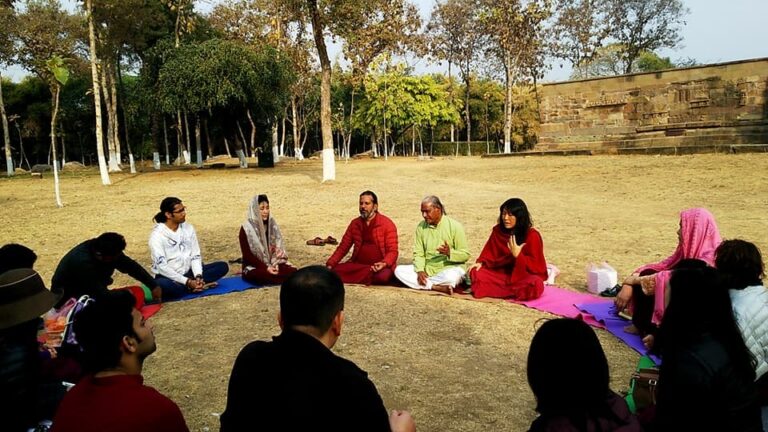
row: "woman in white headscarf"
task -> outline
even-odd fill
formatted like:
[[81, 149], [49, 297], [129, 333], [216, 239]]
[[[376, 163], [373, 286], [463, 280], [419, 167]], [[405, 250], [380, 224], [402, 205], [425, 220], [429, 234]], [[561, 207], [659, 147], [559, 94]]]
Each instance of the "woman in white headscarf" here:
[[243, 267], [242, 278], [252, 283], [265, 285], [280, 284], [292, 273], [298, 270], [288, 263], [287, 255], [284, 247], [282, 235], [276, 222], [270, 214], [270, 209], [268, 197], [262, 193], [251, 199], [249, 207], [248, 218], [242, 225], [239, 234], [239, 238], [242, 254], [242, 263]]

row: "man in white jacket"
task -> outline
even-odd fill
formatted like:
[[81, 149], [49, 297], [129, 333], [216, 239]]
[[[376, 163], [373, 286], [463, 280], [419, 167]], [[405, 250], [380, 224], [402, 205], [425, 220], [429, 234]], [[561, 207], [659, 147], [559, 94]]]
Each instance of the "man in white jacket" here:
[[167, 197], [161, 202], [160, 211], [155, 215], [154, 219], [157, 223], [150, 235], [149, 241], [152, 263], [152, 269], [157, 283], [162, 289], [164, 299], [172, 299], [181, 297], [190, 292], [198, 292], [203, 290], [205, 284], [216, 281], [228, 273], [228, 264], [220, 261], [207, 264], [203, 264], [198, 240], [193, 226], [186, 222], [186, 209], [181, 200], [175, 197]]

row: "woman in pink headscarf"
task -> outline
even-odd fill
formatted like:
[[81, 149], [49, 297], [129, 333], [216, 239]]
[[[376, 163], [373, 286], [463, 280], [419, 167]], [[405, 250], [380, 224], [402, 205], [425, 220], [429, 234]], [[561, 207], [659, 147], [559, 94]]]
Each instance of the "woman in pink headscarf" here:
[[[625, 329], [630, 332], [638, 332], [644, 335], [653, 333], [663, 317], [667, 297], [666, 288], [673, 268], [680, 265], [682, 261], [700, 260], [710, 266], [714, 266], [715, 250], [721, 242], [721, 237], [713, 216], [706, 208], [695, 208], [682, 211], [680, 215], [680, 227], [678, 231], [679, 242], [675, 252], [667, 258], [657, 263], [645, 265], [637, 269], [623, 281], [621, 290], [614, 301], [619, 311], [629, 306], [633, 313], [633, 325]], [[644, 339], [647, 347], [653, 341]]]

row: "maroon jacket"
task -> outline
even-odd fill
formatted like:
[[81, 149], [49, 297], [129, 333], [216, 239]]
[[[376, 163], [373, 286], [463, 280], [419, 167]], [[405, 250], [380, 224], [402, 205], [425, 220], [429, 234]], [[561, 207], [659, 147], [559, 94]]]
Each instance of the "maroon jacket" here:
[[[387, 217], [377, 212], [370, 225], [373, 231], [372, 234], [375, 242], [381, 252], [384, 261], [388, 267], [394, 269], [398, 256], [398, 240], [397, 229], [394, 223]], [[354, 249], [349, 262], [356, 262], [357, 255], [362, 245], [362, 235], [365, 225], [365, 221], [359, 217], [351, 221], [339, 245], [326, 263], [326, 266], [335, 267], [348, 252], [354, 244]]]

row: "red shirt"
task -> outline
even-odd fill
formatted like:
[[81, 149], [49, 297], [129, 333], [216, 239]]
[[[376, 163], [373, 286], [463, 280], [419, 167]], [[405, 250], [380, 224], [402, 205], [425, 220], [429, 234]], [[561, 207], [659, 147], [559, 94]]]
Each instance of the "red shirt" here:
[[[393, 268], [396, 264], [398, 256], [398, 239], [396, 226], [389, 218], [377, 212], [376, 215], [370, 222], [369, 226], [374, 241], [378, 247], [383, 257], [383, 260], [389, 268]], [[357, 262], [358, 255], [363, 245], [363, 231], [367, 224], [362, 218], [358, 217], [351, 221], [339, 245], [325, 265], [332, 267], [336, 266], [349, 251], [353, 245], [355, 246], [349, 262]]]
[[117, 432], [189, 432], [188, 428], [180, 410], [175, 403], [154, 389], [143, 385], [143, 377], [139, 375], [117, 375], [101, 378], [87, 376], [68, 392], [59, 406], [53, 422], [52, 432], [100, 432], [104, 431]]

